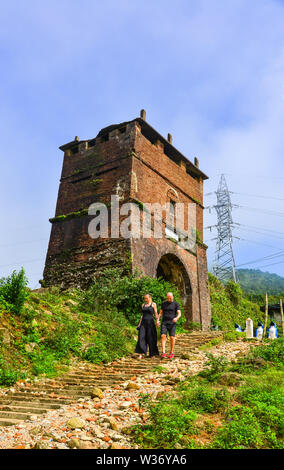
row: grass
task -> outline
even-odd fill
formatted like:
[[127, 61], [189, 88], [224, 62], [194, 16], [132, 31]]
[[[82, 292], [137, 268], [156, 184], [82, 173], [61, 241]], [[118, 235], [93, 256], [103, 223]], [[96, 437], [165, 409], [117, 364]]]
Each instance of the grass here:
[[155, 372], [160, 374], [161, 373], [165, 372], [166, 370], [166, 368], [162, 366], [158, 366], [160, 365], [157, 366], [152, 369], [152, 372], [156, 373]]
[[[177, 288], [167, 282], [142, 276], [123, 274], [119, 269], [107, 269], [93, 283], [88, 290], [73, 289], [62, 291], [56, 287], [30, 292], [26, 287], [27, 280], [23, 269], [18, 274], [14, 272], [11, 277], [0, 279], [0, 386], [9, 386], [20, 380], [37, 376], [53, 377], [65, 371], [74, 359], [86, 361], [97, 364], [106, 363], [133, 352], [137, 339], [136, 327], [140, 318], [144, 293], [151, 293], [159, 308], [168, 291], [173, 291], [176, 299], [180, 300]], [[184, 316], [178, 328], [183, 331]], [[5, 332], [4, 337], [1, 331]]]
[[[81, 292], [77, 290], [62, 292], [55, 288], [51, 288], [40, 292], [30, 292], [20, 315], [4, 310], [0, 313], [0, 328], [4, 328], [9, 337], [9, 344], [0, 339], [0, 386], [9, 386], [23, 378], [43, 375], [47, 377], [53, 377], [65, 370], [69, 366], [72, 359], [76, 358], [96, 363], [107, 362], [133, 351], [136, 336], [135, 329], [122, 314], [113, 309], [94, 313], [86, 310], [81, 304]], [[121, 326], [120, 335], [116, 334]]]
[[[284, 425], [284, 416], [283, 381], [284, 377], [283, 362], [283, 348], [284, 342], [282, 338], [252, 350], [246, 358], [242, 358], [234, 364], [228, 362], [222, 357], [215, 358], [208, 353], [208, 361], [206, 369], [197, 375], [186, 379], [175, 387], [172, 392], [165, 394], [158, 401], [153, 401], [149, 396], [144, 398], [143, 407], [149, 412], [149, 420], [143, 425], [132, 426], [132, 439], [142, 448], [199, 448], [236, 449], [278, 449], [283, 448]], [[244, 367], [244, 361], [246, 361], [248, 367]], [[262, 358], [261, 362], [253, 362]]]
[[212, 311], [212, 323], [221, 330], [234, 333], [234, 327], [235, 323], [240, 324], [243, 329], [245, 325], [246, 318], [250, 317], [253, 321], [254, 325], [257, 325], [258, 320], [264, 323], [264, 313], [260, 311], [259, 305], [248, 300], [242, 291], [239, 285], [235, 284], [231, 281], [225, 286], [215, 277], [209, 273], [209, 286]]

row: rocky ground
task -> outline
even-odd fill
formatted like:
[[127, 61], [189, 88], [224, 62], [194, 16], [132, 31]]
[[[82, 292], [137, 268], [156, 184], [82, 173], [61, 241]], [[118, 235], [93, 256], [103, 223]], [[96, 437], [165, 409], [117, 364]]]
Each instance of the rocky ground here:
[[[77, 403], [63, 406], [59, 409], [50, 411], [43, 415], [33, 416], [25, 422], [12, 426], [0, 428], [0, 449], [17, 448], [30, 449], [28, 448], [61, 449], [75, 448], [88, 449], [123, 449], [136, 448], [127, 433], [127, 428], [134, 424], [146, 422], [147, 418], [145, 411], [139, 407], [140, 394], [148, 393], [155, 399], [161, 394], [170, 390], [176, 383], [189, 375], [193, 375], [201, 371], [205, 366], [207, 359], [204, 351], [196, 349], [189, 354], [185, 353], [183, 357], [170, 360], [166, 359], [160, 362], [163, 370], [155, 370], [145, 375], [138, 377], [134, 376], [126, 382], [113, 388], [107, 388], [103, 392], [99, 389], [94, 391], [97, 396], [93, 398], [79, 399]], [[246, 354], [251, 347], [251, 343], [239, 341], [223, 343], [208, 349], [215, 356], [224, 356], [231, 361], [239, 355]], [[133, 359], [135, 364], [138, 359]]]

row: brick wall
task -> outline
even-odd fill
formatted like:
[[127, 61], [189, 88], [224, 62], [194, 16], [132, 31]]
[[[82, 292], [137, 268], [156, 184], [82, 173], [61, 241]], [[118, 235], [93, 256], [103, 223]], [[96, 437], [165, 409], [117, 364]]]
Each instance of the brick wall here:
[[[167, 270], [169, 276], [184, 288], [187, 320], [201, 322], [205, 330], [210, 324], [210, 307], [207, 283], [206, 247], [202, 244], [203, 222], [203, 174], [192, 165], [188, 167], [186, 159], [166, 143], [156, 131], [139, 119], [132, 121], [104, 129], [91, 141], [74, 141], [61, 147], [64, 152], [64, 159], [55, 214], [52, 220], [52, 227], [44, 274], [44, 285], [60, 285], [64, 288], [72, 286], [87, 286], [96, 275], [107, 266], [123, 266], [132, 254], [132, 269], [137, 268], [149, 276], [156, 277], [158, 268]], [[196, 204], [196, 227], [200, 237], [196, 252], [185, 250], [167, 238], [157, 239], [153, 238], [128, 240], [122, 239], [101, 238], [94, 240], [88, 235], [88, 226], [93, 217], [86, 213], [90, 204], [100, 201], [106, 203], [110, 214], [110, 196], [117, 193], [121, 202], [134, 201], [163, 204], [170, 201]], [[165, 144], [173, 153], [173, 158], [165, 153]], [[185, 230], [188, 223], [185, 216]]]

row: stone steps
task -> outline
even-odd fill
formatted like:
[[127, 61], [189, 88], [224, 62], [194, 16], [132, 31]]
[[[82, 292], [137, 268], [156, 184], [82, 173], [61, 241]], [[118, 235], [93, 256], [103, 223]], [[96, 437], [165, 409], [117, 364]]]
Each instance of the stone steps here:
[[22, 420], [18, 419], [10, 419], [0, 418], [0, 426], [9, 426], [16, 425], [22, 423]]
[[0, 411], [0, 422], [2, 418], [3, 419], [7, 419], [7, 418], [11, 419], [24, 420], [29, 419], [33, 414], [37, 414], [30, 411], [26, 413], [10, 411]]
[[[80, 389], [76, 390], [72, 390], [65, 389], [65, 393], [63, 390], [59, 389], [55, 389], [52, 393], [57, 396], [63, 396], [77, 397], [79, 398], [85, 396], [90, 395], [92, 388], [82, 387]], [[42, 397], [52, 398], [54, 396], [51, 394], [42, 392]], [[32, 389], [31, 392], [36, 392], [36, 389]], [[23, 390], [19, 389], [19, 392], [24, 393]]]
[[64, 380], [64, 383], [72, 385], [78, 384], [84, 384], [92, 386], [98, 386], [98, 384], [113, 384], [127, 380], [127, 378], [125, 377], [116, 378], [110, 377], [106, 376], [108, 377], [99, 377], [96, 379], [91, 380], [83, 379], [79, 379], [75, 380], [67, 378], [61, 380]]
[[24, 402], [22, 405], [22, 402], [9, 400], [5, 401], [3, 401], [5, 400], [1, 401], [1, 409], [4, 411], [9, 411], [5, 408], [13, 409], [12, 408], [16, 410], [14, 411], [38, 410], [34, 412], [36, 413], [38, 411], [43, 410], [44, 413], [50, 409], [57, 409], [61, 408], [61, 404], [56, 404], [48, 403], [48, 407], [46, 404], [38, 403], [29, 402]]
[[119, 375], [121, 371], [128, 372], [135, 372], [139, 373], [141, 370], [142, 372], [146, 369], [148, 369], [149, 368], [145, 365], [138, 367], [130, 367], [130, 363], [126, 365], [122, 363], [123, 364], [113, 367], [103, 367], [98, 371], [94, 373], [95, 372], [87, 372], [73, 371], [68, 374], [68, 376], [72, 377], [76, 377], [77, 375], [81, 376], [92, 377], [96, 377], [101, 374], [109, 374]]
[[[130, 377], [137, 374], [131, 371], [125, 372], [126, 371], [122, 371], [119, 373], [115, 373], [117, 374], [107, 372], [103, 372], [98, 376], [78, 375], [80, 374], [66, 376], [63, 380], [59, 379], [59, 383], [63, 382], [66, 383], [66, 380], [75, 381], [79, 381], [82, 383], [86, 382], [87, 383], [98, 380], [106, 378], [110, 378], [124, 380], [122, 379]], [[145, 369], [145, 371], [147, 370], [149, 369]]]
[[0, 407], [0, 413], [5, 412], [17, 412], [21, 413], [38, 414], [44, 413], [47, 410], [44, 408], [36, 408], [33, 406], [27, 407], [12, 405], [5, 405]]
[[[11, 395], [7, 395], [6, 398], [7, 399], [11, 401], [15, 401], [19, 402], [20, 401], [25, 402], [29, 402], [31, 401], [36, 403], [49, 404], [68, 404], [72, 402], [72, 399], [59, 399], [61, 400], [54, 398], [53, 399], [43, 398], [38, 396], [32, 395], [27, 396], [19, 394], [15, 395], [15, 394]], [[0, 407], [4, 400], [0, 399]]]
[[[112, 362], [112, 363], [104, 365], [93, 365], [87, 364], [81, 365], [77, 365], [62, 376], [55, 379], [48, 379], [31, 383], [26, 386], [24, 384], [16, 385], [13, 390], [9, 391], [4, 395], [0, 395], [0, 426], [7, 426], [20, 423], [25, 420], [29, 419], [31, 415], [41, 415], [50, 410], [55, 409], [59, 409], [62, 405], [76, 403], [79, 398], [91, 397], [92, 390], [95, 386], [103, 389], [120, 384], [128, 380], [133, 376], [137, 376], [150, 372], [158, 365], [163, 364], [164, 361], [169, 362], [166, 358], [162, 361], [160, 357], [136, 359], [132, 355]], [[175, 357], [181, 357], [183, 353], [193, 351], [196, 347], [209, 341], [216, 337], [223, 336], [220, 332], [208, 333], [192, 333], [179, 335], [176, 340], [175, 353]], [[169, 340], [167, 343], [167, 352], [169, 349]], [[159, 343], [159, 349], [161, 352], [161, 346]]]

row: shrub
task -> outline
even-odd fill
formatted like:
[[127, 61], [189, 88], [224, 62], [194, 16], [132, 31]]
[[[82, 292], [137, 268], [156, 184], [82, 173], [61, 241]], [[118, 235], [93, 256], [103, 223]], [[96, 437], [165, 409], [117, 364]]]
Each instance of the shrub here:
[[246, 403], [254, 404], [260, 402], [267, 405], [277, 406], [284, 408], [284, 400], [283, 395], [279, 389], [277, 390], [273, 385], [272, 387], [268, 385], [262, 384], [257, 386], [256, 384], [252, 387], [245, 387], [241, 388], [241, 390], [238, 395], [238, 399]]
[[282, 412], [277, 406], [269, 405], [259, 402], [253, 404], [252, 408], [260, 423], [265, 430], [271, 430], [275, 431], [277, 437], [278, 436], [283, 439], [284, 431], [283, 408]]
[[22, 373], [14, 368], [10, 367], [4, 363], [3, 359], [0, 359], [0, 386], [10, 386], [17, 382], [18, 380], [26, 378], [26, 374]]
[[150, 424], [147, 424], [142, 427], [137, 425], [134, 430], [135, 438], [142, 447], [151, 448], [174, 448], [176, 444], [182, 439], [184, 435], [189, 435], [194, 433], [194, 422], [197, 416], [194, 412], [185, 410], [183, 403], [168, 397], [157, 404], [150, 403], [148, 406], [150, 420]]
[[246, 334], [243, 332], [230, 331], [228, 332], [224, 332], [223, 336], [224, 340], [229, 342], [230, 341], [236, 341], [236, 340], [244, 338]]
[[18, 273], [14, 270], [11, 276], [5, 277], [0, 279], [0, 307], [1, 307], [10, 311], [17, 314], [20, 314], [28, 295], [27, 287], [28, 281], [26, 277], [25, 272], [22, 267]]
[[252, 353], [253, 358], [254, 357], [260, 357], [267, 361], [269, 361], [275, 364], [284, 364], [284, 338], [283, 337], [277, 339], [270, 343], [259, 347], [255, 349]]
[[234, 305], [238, 305], [240, 302], [242, 298], [242, 290], [239, 284], [236, 283], [230, 280], [231, 281], [228, 281], [225, 287], [225, 291], [226, 291], [231, 301]]
[[265, 436], [258, 422], [257, 421], [253, 412], [250, 408], [238, 405], [231, 409], [224, 426], [217, 431], [217, 435], [212, 444], [213, 448], [233, 449], [252, 448], [259, 448], [264, 447]]
[[55, 330], [46, 338], [45, 343], [45, 347], [53, 351], [56, 356], [59, 357], [65, 356], [71, 353], [75, 353], [77, 356], [81, 343], [79, 337], [81, 332], [80, 325], [78, 321], [77, 322], [70, 320], [65, 319], [64, 323]]
[[184, 405], [185, 409], [191, 409], [196, 411], [201, 412], [215, 413], [223, 409], [227, 408], [230, 400], [230, 393], [224, 388], [218, 390], [214, 390], [208, 387], [208, 385], [202, 385], [202, 384], [192, 387], [192, 384], [188, 384], [188, 388], [181, 393], [181, 400]]
[[[150, 293], [154, 301], [157, 305], [158, 313], [167, 292], [172, 291], [176, 301], [182, 306], [182, 302], [177, 287], [162, 279], [156, 279], [146, 276], [139, 277], [137, 273], [133, 275], [123, 275], [121, 268], [107, 268], [102, 273], [93, 283], [88, 290], [82, 293], [80, 305], [83, 310], [94, 313], [102, 309], [108, 308], [109, 309], [116, 308], [123, 313], [133, 326], [138, 323], [141, 313], [141, 306], [144, 301], [144, 295]], [[183, 314], [178, 324], [179, 329], [185, 322], [185, 318]]]
[[58, 362], [55, 354], [47, 350], [43, 349], [38, 351], [34, 351], [28, 354], [29, 358], [32, 360], [32, 364], [31, 373], [36, 376], [43, 374], [47, 377], [53, 377], [56, 373], [56, 366]]
[[91, 344], [83, 355], [83, 359], [87, 360], [94, 363], [109, 362], [134, 350], [134, 345], [135, 343], [133, 337], [134, 329], [130, 327], [129, 323], [122, 313], [113, 308], [113, 310], [108, 310], [97, 312], [96, 320], [96, 332], [91, 340]]
[[230, 367], [230, 370], [241, 373], [250, 373], [257, 370], [262, 369], [266, 369], [270, 366], [276, 365], [279, 366], [283, 364], [284, 360], [284, 353], [283, 348], [284, 338], [278, 338], [278, 339], [258, 347], [250, 351], [247, 357], [241, 358], [237, 362]]
[[255, 387], [241, 387], [241, 388], [237, 396], [238, 401], [248, 406], [250, 406], [260, 423], [265, 429], [268, 428], [273, 430], [281, 436], [284, 434], [283, 405], [283, 392], [280, 388], [270, 387], [270, 390], [261, 384]]
[[217, 431], [217, 435], [210, 446], [213, 448], [236, 449], [251, 448], [282, 448], [282, 444], [278, 437], [277, 432], [274, 432], [267, 424], [270, 422], [267, 420], [268, 414], [262, 411], [258, 408], [251, 408], [244, 406], [238, 405], [231, 409], [226, 419], [224, 426]]
[[209, 349], [214, 346], [216, 346], [222, 343], [222, 338], [215, 338], [209, 341], [208, 341], [202, 345], [199, 346], [199, 349], [203, 351], [205, 351]]
[[264, 322], [264, 313], [260, 311], [259, 305], [248, 300], [242, 292], [239, 286], [231, 281], [225, 286], [216, 278], [211, 274], [209, 272], [209, 285], [212, 313], [212, 324], [216, 328], [226, 331], [235, 331], [235, 323], [240, 324], [244, 329], [246, 318], [249, 317], [252, 319], [255, 326], [259, 320], [260, 321]]
[[226, 358], [222, 356], [217, 357], [213, 356], [214, 355], [210, 353], [206, 353], [206, 355], [208, 359], [205, 369], [199, 373], [200, 376], [205, 378], [209, 381], [212, 382], [218, 379], [218, 378], [221, 374], [227, 370], [228, 366], [228, 362]]

